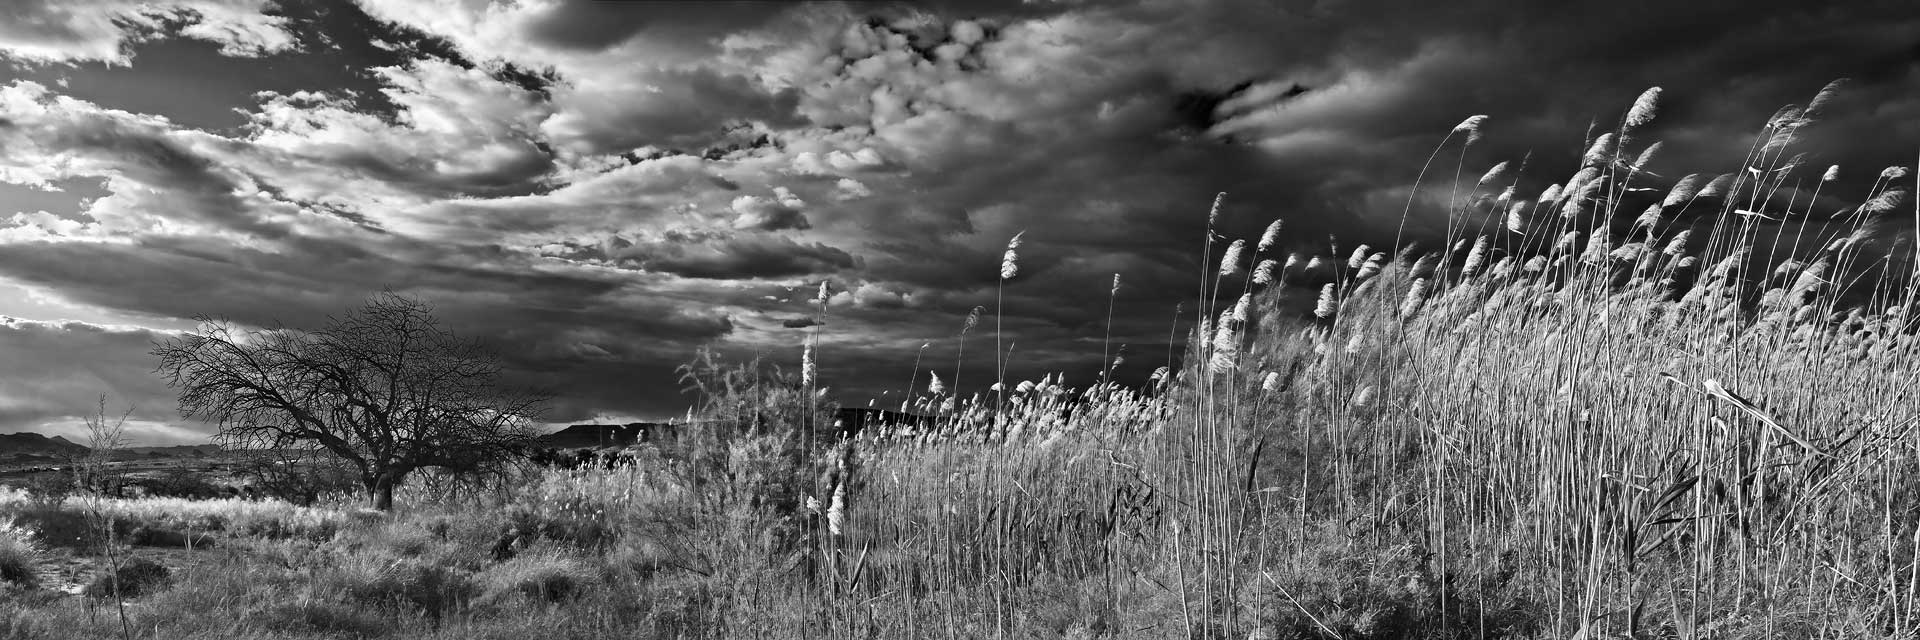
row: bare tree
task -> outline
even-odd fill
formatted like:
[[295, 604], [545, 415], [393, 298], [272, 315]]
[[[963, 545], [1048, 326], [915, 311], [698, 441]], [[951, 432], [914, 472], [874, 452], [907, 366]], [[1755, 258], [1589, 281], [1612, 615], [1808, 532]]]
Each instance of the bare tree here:
[[203, 319], [198, 332], [156, 343], [153, 353], [161, 360], [158, 370], [180, 394], [181, 414], [219, 423], [219, 440], [232, 447], [283, 448], [314, 443], [353, 465], [374, 509], [391, 510], [394, 490], [415, 470], [434, 467], [457, 475], [483, 471], [521, 453], [532, 436], [531, 420], [545, 404], [545, 395], [500, 387], [500, 358], [477, 343], [444, 330], [424, 301], [384, 292], [315, 331], [279, 329], [238, 331], [228, 322]]

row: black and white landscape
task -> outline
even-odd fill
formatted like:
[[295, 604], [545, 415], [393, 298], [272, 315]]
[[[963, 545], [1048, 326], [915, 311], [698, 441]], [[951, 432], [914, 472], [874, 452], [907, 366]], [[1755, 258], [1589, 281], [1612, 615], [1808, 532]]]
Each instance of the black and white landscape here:
[[1920, 404], [1920, 202], [1920, 12], [1906, 3], [1602, 3], [1165, 0], [694, 1], [690, 0], [21, 0], [0, 5], [0, 638], [1906, 638], [1920, 632]]

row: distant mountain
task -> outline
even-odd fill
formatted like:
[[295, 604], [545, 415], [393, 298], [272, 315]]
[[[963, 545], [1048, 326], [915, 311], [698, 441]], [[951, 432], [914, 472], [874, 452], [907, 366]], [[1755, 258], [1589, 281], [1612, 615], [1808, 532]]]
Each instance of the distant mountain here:
[[[686, 424], [674, 424], [637, 422], [624, 424], [576, 424], [537, 439], [538, 446], [564, 449], [622, 447], [645, 442], [670, 442]], [[889, 430], [931, 427], [936, 419], [932, 417], [881, 409], [843, 407], [834, 415], [833, 427], [822, 431], [837, 431], [849, 436], [855, 435], [870, 427], [879, 427]]]
[[23, 432], [12, 434], [0, 434], [0, 458], [8, 458], [30, 456], [61, 458], [84, 456], [91, 451], [88, 447], [74, 443], [58, 436], [48, 437], [35, 433]]
[[626, 446], [642, 442], [648, 442], [670, 437], [676, 425], [657, 423], [629, 423], [625, 424], [578, 424], [569, 426], [557, 432], [540, 437], [537, 441], [539, 445], [558, 449], [593, 448], [612, 446]]

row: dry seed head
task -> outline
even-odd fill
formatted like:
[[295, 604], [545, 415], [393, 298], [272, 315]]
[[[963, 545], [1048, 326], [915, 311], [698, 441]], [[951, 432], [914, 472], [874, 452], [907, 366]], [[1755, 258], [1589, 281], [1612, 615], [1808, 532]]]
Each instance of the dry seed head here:
[[1880, 177], [1883, 180], [1895, 180], [1905, 176], [1909, 172], [1906, 167], [1898, 165], [1888, 167], [1881, 172]]
[[1356, 279], [1364, 280], [1378, 274], [1384, 266], [1386, 262], [1386, 257], [1384, 253], [1375, 252], [1362, 265], [1356, 275]]
[[1407, 318], [1417, 313], [1425, 299], [1430, 283], [1427, 278], [1416, 278], [1412, 283], [1400, 307], [1400, 317]]
[[1375, 388], [1372, 384], [1359, 388], [1356, 393], [1352, 396], [1351, 405], [1356, 408], [1363, 408], [1369, 405], [1375, 392]]
[[1525, 235], [1526, 219], [1522, 210], [1526, 208], [1527, 203], [1525, 200], [1516, 202], [1510, 207], [1506, 217], [1505, 227], [1511, 232], [1522, 235]]
[[1017, 275], [1017, 249], [1020, 245], [1024, 230], [1011, 238], [1003, 255], [1003, 259], [1000, 271], [1000, 278], [1004, 280], [1011, 279]]
[[1272, 283], [1274, 279], [1274, 271], [1276, 264], [1275, 260], [1267, 259], [1260, 262], [1254, 271], [1253, 279], [1253, 283], [1263, 285]]
[[1660, 204], [1664, 207], [1670, 207], [1693, 198], [1700, 186], [1701, 174], [1688, 174], [1675, 184]]
[[1331, 317], [1334, 314], [1336, 301], [1335, 297], [1336, 289], [1336, 284], [1329, 283], [1324, 285], [1321, 292], [1314, 311], [1315, 316], [1323, 319]]
[[1503, 279], [1510, 277], [1513, 273], [1514, 269], [1514, 258], [1511, 256], [1503, 256], [1489, 272], [1494, 278]]
[[1573, 248], [1577, 242], [1580, 232], [1578, 231], [1567, 231], [1557, 240], [1553, 248], [1552, 252], [1556, 254], [1564, 252]]
[[1661, 91], [1661, 87], [1655, 86], [1644, 91], [1636, 100], [1626, 116], [1625, 123], [1625, 128], [1629, 130], [1643, 126], [1653, 120], [1656, 114], [1658, 101]]
[[1656, 156], [1663, 147], [1663, 142], [1657, 141], [1644, 149], [1632, 164], [1631, 169], [1636, 172], [1644, 169]]
[[1308, 262], [1304, 270], [1310, 271], [1317, 270], [1323, 266], [1323, 259], [1319, 256], [1313, 256]]
[[1370, 247], [1365, 244], [1360, 244], [1350, 256], [1347, 265], [1349, 269], [1358, 269], [1369, 254]]
[[1554, 184], [1544, 189], [1538, 200], [1542, 203], [1551, 203], [1557, 201], [1561, 196], [1563, 190], [1563, 186], [1559, 184]]
[[1512, 201], [1517, 191], [1517, 185], [1510, 184], [1502, 190], [1495, 200], [1495, 206], [1505, 206]]
[[1836, 180], [1839, 176], [1839, 168], [1837, 164], [1836, 165], [1832, 165], [1826, 170], [1821, 179], [1824, 182], [1830, 182]]
[[1269, 393], [1276, 392], [1279, 387], [1279, 373], [1270, 371], [1265, 374], [1261, 386], [1262, 390]]
[[1649, 206], [1636, 220], [1634, 224], [1634, 228], [1645, 228], [1650, 229], [1658, 224], [1662, 210], [1662, 206], [1656, 203]]
[[1220, 213], [1225, 194], [1224, 192], [1218, 192], [1213, 202], [1208, 215], [1208, 226], [1210, 230], [1215, 224]]
[[1664, 250], [1665, 254], [1671, 256], [1679, 256], [1684, 254], [1692, 231], [1688, 229], [1675, 234]]
[[808, 344], [803, 347], [803, 352], [801, 372], [802, 382], [803, 387], [811, 387], [815, 384], [817, 371], [814, 355], [814, 348], [812, 344]]
[[1477, 182], [1476, 188], [1483, 186], [1497, 179], [1504, 173], [1508, 166], [1508, 162], [1502, 161], [1490, 168]]
[[1300, 262], [1299, 253], [1290, 253], [1286, 261], [1283, 266], [1283, 269], [1287, 269], [1289, 270], [1299, 265]]
[[823, 280], [819, 286], [815, 302], [824, 305], [830, 300], [829, 283]]
[[1244, 324], [1248, 319], [1250, 314], [1252, 300], [1252, 293], [1243, 293], [1233, 308], [1230, 317], [1236, 325]]
[[1723, 195], [1731, 185], [1738, 175], [1730, 172], [1716, 177], [1697, 192], [1696, 198], [1713, 198]]
[[1471, 277], [1476, 274], [1485, 261], [1489, 242], [1487, 237], [1483, 235], [1477, 238], [1467, 256], [1462, 271], [1463, 276]]
[[1281, 230], [1283, 226], [1283, 221], [1277, 218], [1271, 222], [1263, 233], [1257, 246], [1257, 251], [1262, 252], [1268, 251], [1274, 244], [1277, 240], [1278, 234]]
[[1246, 245], [1244, 240], [1236, 239], [1229, 246], [1224, 253], [1219, 271], [1220, 276], [1232, 276], [1241, 272], [1240, 261]]
[[1479, 140], [1481, 136], [1480, 127], [1487, 120], [1488, 116], [1484, 115], [1475, 115], [1467, 118], [1453, 128], [1452, 133], [1459, 133], [1464, 132], [1468, 134], [1467, 144], [1470, 145]]
[[929, 394], [936, 395], [940, 395], [945, 393], [946, 387], [936, 372], [930, 372], [930, 380], [927, 389]]
[[976, 306], [970, 310], [963, 323], [963, 328], [960, 335], [964, 337], [968, 333], [977, 326], [983, 310], [983, 306]]
[[1616, 138], [1614, 133], [1605, 133], [1595, 139], [1593, 143], [1582, 157], [1582, 164], [1589, 168], [1607, 164], [1610, 157], [1614, 152]]

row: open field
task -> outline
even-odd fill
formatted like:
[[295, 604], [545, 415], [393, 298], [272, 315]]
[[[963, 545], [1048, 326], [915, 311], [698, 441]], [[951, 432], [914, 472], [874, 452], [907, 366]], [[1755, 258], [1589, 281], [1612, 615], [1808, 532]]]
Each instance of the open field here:
[[[515, 468], [509, 476], [402, 496], [393, 514], [361, 511], [344, 502], [178, 501], [0, 493], [0, 578], [10, 562], [34, 569], [0, 590], [0, 640], [90, 637], [233, 638], [1908, 638], [1920, 631], [1920, 443], [1913, 245], [1875, 234], [1908, 207], [1906, 169], [1892, 169], [1848, 211], [1812, 211], [1799, 194], [1826, 181], [1789, 152], [1801, 115], [1782, 111], [1734, 174], [1688, 176], [1660, 194], [1635, 192], [1647, 152], [1621, 147], [1640, 114], [1593, 141], [1579, 175], [1530, 201], [1504, 188], [1518, 178], [1497, 169], [1458, 185], [1450, 243], [1426, 252], [1331, 246], [1319, 256], [1269, 256], [1267, 243], [1208, 237], [1186, 364], [1141, 388], [1010, 380], [999, 394], [954, 398], [936, 381], [902, 408], [936, 421], [839, 439], [811, 367], [784, 376], [754, 364], [697, 361], [687, 373], [706, 393], [693, 426], [667, 444], [635, 443], [615, 465]], [[118, 544], [169, 566], [168, 577], [118, 610], [108, 597], [63, 595], [87, 584], [71, 566]], [[1796, 222], [1762, 227], [1753, 211]], [[1316, 303], [1308, 313], [1287, 305], [1304, 294]], [[1451, 143], [1479, 135], [1470, 119]]]

